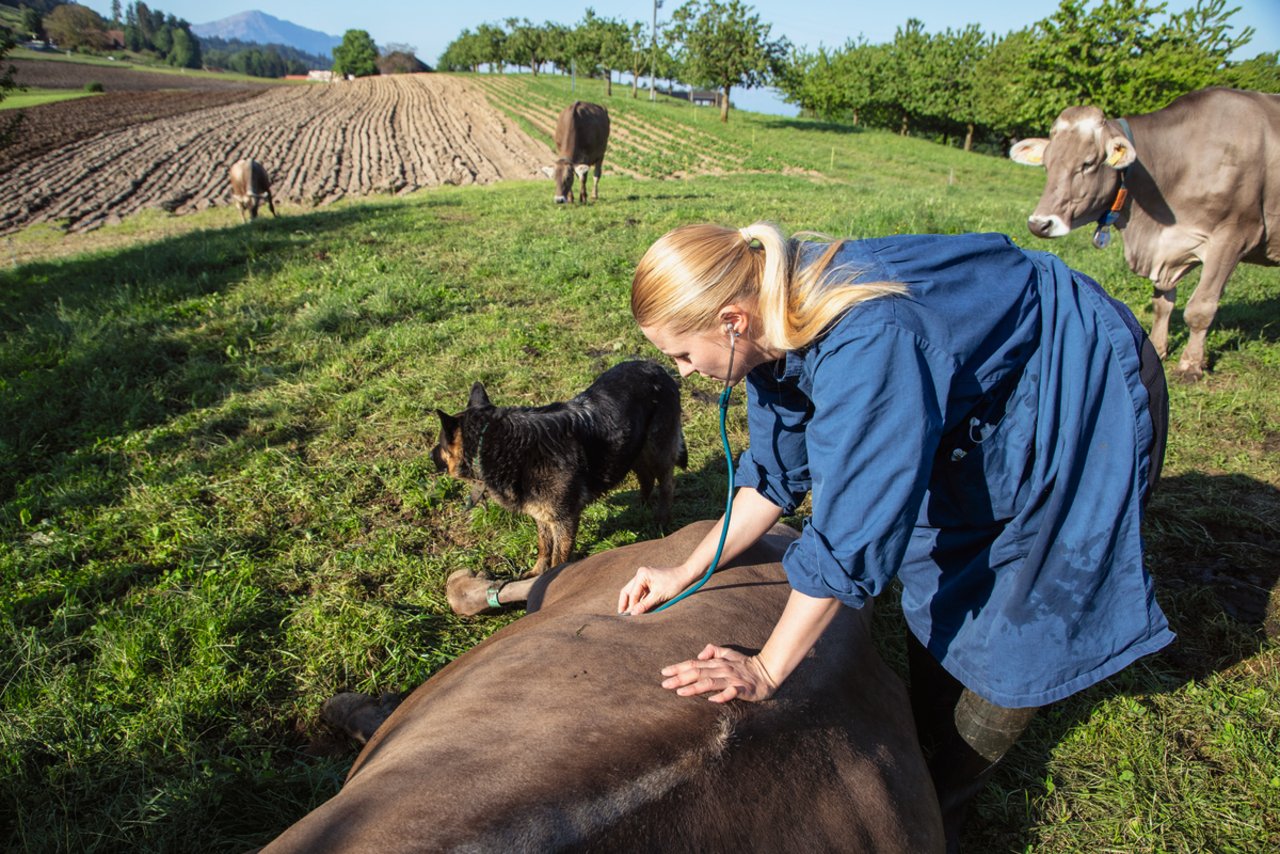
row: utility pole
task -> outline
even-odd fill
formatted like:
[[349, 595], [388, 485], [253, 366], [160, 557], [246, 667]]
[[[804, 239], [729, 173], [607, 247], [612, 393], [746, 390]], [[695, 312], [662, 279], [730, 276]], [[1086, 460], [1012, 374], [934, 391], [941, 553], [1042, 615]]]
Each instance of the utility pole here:
[[657, 12], [662, 4], [662, 0], [654, 0], [651, 39], [651, 63], [650, 86], [650, 100], [655, 102], [656, 98], [655, 78], [656, 70], [656, 45], [657, 23]]

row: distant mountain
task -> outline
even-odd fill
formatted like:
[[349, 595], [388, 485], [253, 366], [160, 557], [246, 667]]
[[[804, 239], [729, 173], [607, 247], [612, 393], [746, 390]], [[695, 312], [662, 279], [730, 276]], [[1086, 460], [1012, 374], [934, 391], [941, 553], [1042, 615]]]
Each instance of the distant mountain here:
[[247, 11], [217, 21], [191, 26], [192, 32], [201, 38], [209, 37], [261, 44], [281, 44], [296, 48], [307, 53], [329, 58], [333, 48], [341, 44], [342, 38], [306, 28], [274, 17], [260, 11]]

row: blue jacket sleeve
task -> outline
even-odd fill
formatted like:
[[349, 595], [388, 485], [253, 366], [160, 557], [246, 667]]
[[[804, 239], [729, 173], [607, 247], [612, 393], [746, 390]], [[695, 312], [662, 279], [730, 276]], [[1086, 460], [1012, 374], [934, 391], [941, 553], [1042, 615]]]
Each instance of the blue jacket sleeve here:
[[952, 359], [907, 330], [891, 325], [876, 325], [817, 349], [811, 371], [813, 413], [804, 432], [814, 511], [800, 538], [791, 545], [782, 560], [792, 588], [818, 598], [834, 597], [855, 608], [880, 593], [901, 565], [926, 489], [941, 436], [946, 397], [954, 368]]

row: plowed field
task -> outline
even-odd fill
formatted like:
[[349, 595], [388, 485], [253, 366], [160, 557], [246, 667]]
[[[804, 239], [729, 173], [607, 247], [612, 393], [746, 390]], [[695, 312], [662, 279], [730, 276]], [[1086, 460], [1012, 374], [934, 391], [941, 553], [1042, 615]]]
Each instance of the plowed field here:
[[[400, 193], [434, 185], [488, 183], [506, 178], [532, 178], [552, 156], [547, 146], [532, 139], [488, 104], [482, 92], [461, 79], [442, 75], [424, 74], [369, 78], [338, 84], [270, 88], [259, 96], [112, 129], [6, 165], [0, 180], [0, 233], [9, 233], [38, 222], [58, 222], [71, 231], [89, 230], [149, 206], [181, 213], [230, 202], [227, 170], [240, 157], [255, 157], [269, 169], [276, 201], [324, 205], [349, 194]], [[69, 118], [98, 99], [84, 99], [53, 105]]]

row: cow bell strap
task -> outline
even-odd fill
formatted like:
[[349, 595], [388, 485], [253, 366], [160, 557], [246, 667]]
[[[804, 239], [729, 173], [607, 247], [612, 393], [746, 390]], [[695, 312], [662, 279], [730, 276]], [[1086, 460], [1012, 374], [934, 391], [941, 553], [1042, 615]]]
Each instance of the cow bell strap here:
[[[1110, 208], [1099, 217], [1092, 241], [1095, 248], [1104, 249], [1110, 243], [1109, 227], [1116, 222], [1127, 200], [1128, 193], [1126, 185], [1128, 166], [1119, 170], [1120, 180], [1120, 185]], [[1131, 145], [1135, 147], [1129, 123], [1124, 117], [1116, 120]]]

